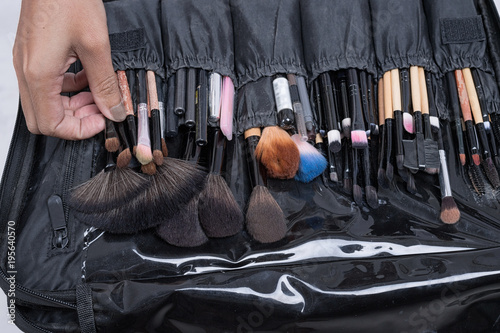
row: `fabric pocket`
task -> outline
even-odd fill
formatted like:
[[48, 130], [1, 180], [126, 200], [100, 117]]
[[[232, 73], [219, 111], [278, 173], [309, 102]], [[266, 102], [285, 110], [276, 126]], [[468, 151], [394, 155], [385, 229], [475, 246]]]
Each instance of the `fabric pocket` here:
[[250, 81], [255, 81], [263, 76], [271, 76], [277, 73], [292, 73], [305, 76], [306, 72], [303, 58], [299, 0], [257, 0], [253, 1], [237, 0], [231, 0], [231, 11], [233, 22], [235, 45], [235, 67], [239, 87]]
[[356, 68], [375, 73], [375, 68], [369, 7], [367, 1], [359, 0], [350, 1], [310, 0], [301, 0], [300, 6], [305, 59], [310, 81], [314, 80], [317, 76], [323, 72], [349, 68]]

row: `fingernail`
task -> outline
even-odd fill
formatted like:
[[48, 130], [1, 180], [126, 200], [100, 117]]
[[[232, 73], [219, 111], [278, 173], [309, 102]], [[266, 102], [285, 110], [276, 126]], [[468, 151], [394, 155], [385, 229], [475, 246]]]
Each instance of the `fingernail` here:
[[126, 119], [126, 111], [123, 102], [120, 102], [119, 104], [111, 108], [110, 107], [110, 112], [115, 122], [120, 122]]

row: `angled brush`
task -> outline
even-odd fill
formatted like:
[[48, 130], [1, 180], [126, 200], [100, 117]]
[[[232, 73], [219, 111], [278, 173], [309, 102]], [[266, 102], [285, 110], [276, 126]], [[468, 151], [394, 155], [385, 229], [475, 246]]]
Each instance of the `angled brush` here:
[[484, 124], [478, 97], [475, 87], [470, 68], [463, 68], [462, 72], [468, 96], [469, 96], [470, 105], [475, 123], [475, 127], [481, 144], [483, 161], [481, 163], [489, 180], [494, 188], [495, 189], [500, 188], [500, 179], [497, 170], [493, 161]]
[[199, 202], [199, 214], [200, 222], [205, 232], [208, 237], [225, 237], [234, 235], [243, 229], [244, 218], [240, 207], [236, 201], [229, 187], [224, 179], [221, 175], [226, 139], [220, 130], [217, 127], [214, 132], [210, 168], [206, 186], [200, 195]]
[[253, 189], [246, 208], [246, 227], [250, 235], [259, 242], [264, 243], [270, 243], [278, 241], [285, 237], [287, 230], [287, 220], [282, 210], [267, 188], [260, 173], [259, 163], [255, 158], [255, 151], [261, 134], [259, 128], [252, 128], [245, 131], [244, 136], [246, 141], [247, 153], [247, 161], [249, 169], [251, 182], [253, 186]]

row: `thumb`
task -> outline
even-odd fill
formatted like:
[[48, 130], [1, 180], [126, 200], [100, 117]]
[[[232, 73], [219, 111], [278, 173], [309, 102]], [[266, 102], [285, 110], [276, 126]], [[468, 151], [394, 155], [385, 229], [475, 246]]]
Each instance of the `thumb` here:
[[91, 92], [95, 103], [104, 116], [114, 121], [119, 122], [123, 121], [126, 117], [126, 112], [119, 89], [119, 85], [116, 73], [114, 71], [111, 58], [111, 52], [107, 29], [104, 33], [93, 41], [92, 45], [81, 48], [78, 55], [85, 70]]

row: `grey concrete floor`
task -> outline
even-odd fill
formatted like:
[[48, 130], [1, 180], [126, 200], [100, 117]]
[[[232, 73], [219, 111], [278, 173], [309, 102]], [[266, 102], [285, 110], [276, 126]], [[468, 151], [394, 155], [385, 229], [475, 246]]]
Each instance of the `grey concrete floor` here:
[[[16, 78], [12, 63], [12, 47], [14, 42], [20, 10], [21, 0], [4, 0], [0, 2], [0, 75], [1, 73], [0, 85], [0, 170], [3, 170], [16, 117], [18, 104], [18, 91]], [[18, 328], [8, 323], [8, 316], [6, 304], [6, 297], [4, 293], [0, 291], [0, 332], [7, 333], [21, 332]], [[500, 0], [495, 0], [498, 9], [500, 5]], [[0, 221], [0, 223], [5, 223], [5, 221]]]

